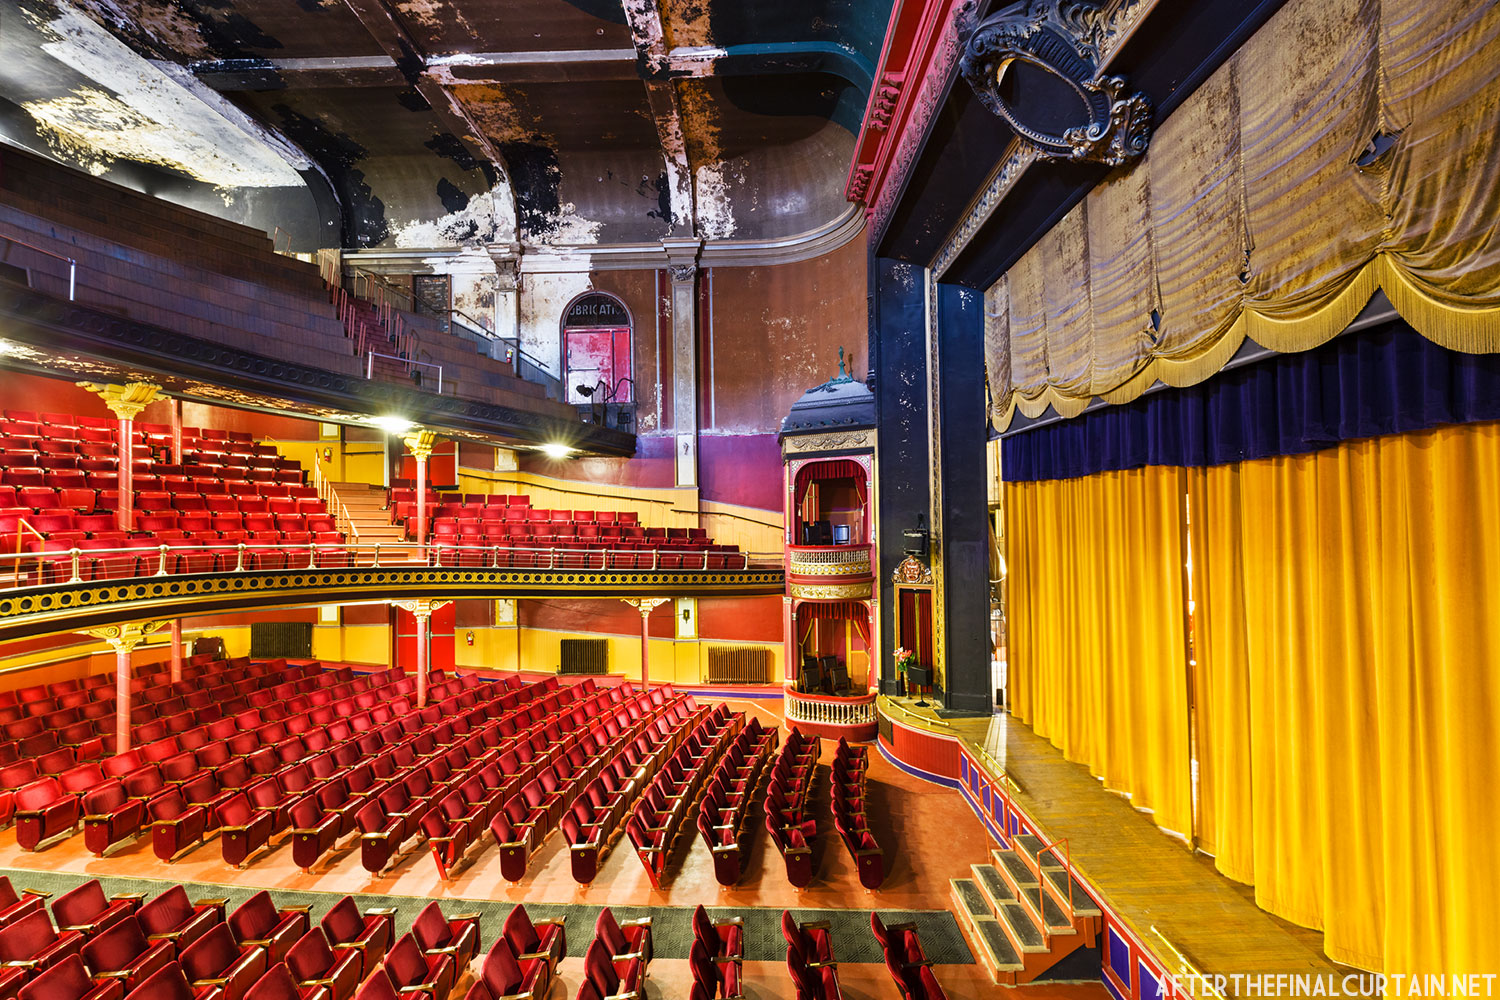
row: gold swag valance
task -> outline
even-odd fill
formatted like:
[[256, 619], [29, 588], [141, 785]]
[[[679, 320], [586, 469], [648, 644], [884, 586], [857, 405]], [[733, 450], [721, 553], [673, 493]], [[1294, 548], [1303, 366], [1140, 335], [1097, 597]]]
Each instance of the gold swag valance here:
[[1160, 126], [1144, 159], [1110, 176], [1010, 269], [987, 293], [986, 353], [997, 427], [1007, 427], [1015, 410], [1034, 417], [1050, 406], [1073, 417], [1096, 395], [1114, 403], [1131, 401], [1157, 380], [1176, 386], [1193, 384], [1217, 372], [1247, 338], [1282, 353], [1310, 349], [1343, 331], [1379, 288], [1419, 333], [1444, 347], [1473, 353], [1500, 352], [1500, 160], [1493, 148], [1500, 126], [1500, 4], [1471, 0], [1292, 0]]

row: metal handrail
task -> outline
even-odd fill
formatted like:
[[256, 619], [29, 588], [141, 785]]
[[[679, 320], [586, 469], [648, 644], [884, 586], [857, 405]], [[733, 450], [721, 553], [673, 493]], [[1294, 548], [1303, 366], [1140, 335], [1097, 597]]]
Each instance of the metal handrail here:
[[72, 302], [75, 298], [77, 261], [73, 258], [63, 255], [36, 245], [8, 234], [0, 233], [0, 237], [10, 242], [65, 262], [69, 265], [68, 299]]
[[[580, 549], [486, 545], [461, 545], [448, 542], [312, 542], [278, 543], [221, 542], [205, 544], [163, 544], [81, 550], [75, 546], [66, 552], [71, 577], [66, 581], [46, 579], [49, 553], [0, 553], [0, 566], [8, 559], [14, 566], [12, 577], [16, 588], [83, 582], [84, 556], [91, 562], [89, 578], [120, 579], [256, 570], [259, 556], [280, 553], [289, 557], [270, 570], [423, 565], [456, 568], [605, 570], [661, 572], [663, 554], [681, 557], [683, 571], [707, 571], [710, 557], [726, 557], [725, 571], [747, 572], [753, 566], [775, 566], [779, 558], [776, 553], [719, 553], [697, 550], [625, 549]], [[128, 556], [136, 561], [134, 572], [125, 574], [96, 573], [97, 564], [112, 557]], [[187, 572], [176, 571], [178, 555], [202, 557], [213, 554], [212, 568]], [[36, 565], [36, 582], [22, 583], [22, 570], [27, 561]], [[348, 557], [342, 566], [320, 565], [320, 557]], [[641, 565], [641, 557], [649, 553], [650, 565]], [[631, 565], [621, 565], [616, 556], [628, 560]], [[382, 562], [382, 546], [387, 554]]]
[[1045, 913], [1046, 878], [1043, 872], [1042, 856], [1050, 851], [1056, 859], [1058, 845], [1063, 846], [1063, 874], [1067, 884], [1068, 906], [1068, 916], [1070, 921], [1074, 919], [1074, 904], [1072, 888], [1074, 879], [1070, 859], [1070, 850], [1068, 838], [1059, 838], [1037, 850], [1037, 871], [1039, 896], [1037, 913], [1044, 938], [1044, 945], [1050, 950], [1052, 934], [1048, 928]]
[[375, 358], [383, 358], [399, 362], [408, 366], [418, 366], [436, 369], [437, 375], [437, 382], [436, 393], [442, 395], [443, 369], [441, 365], [372, 351], [367, 354], [367, 366], [366, 379], [373, 379], [373, 363]]
[[22, 544], [23, 532], [29, 532], [42, 542], [46, 542], [46, 536], [28, 523], [22, 516], [17, 522], [15, 553], [17, 557], [15, 569], [14, 584], [19, 586], [21, 563], [19, 558], [22, 554]]

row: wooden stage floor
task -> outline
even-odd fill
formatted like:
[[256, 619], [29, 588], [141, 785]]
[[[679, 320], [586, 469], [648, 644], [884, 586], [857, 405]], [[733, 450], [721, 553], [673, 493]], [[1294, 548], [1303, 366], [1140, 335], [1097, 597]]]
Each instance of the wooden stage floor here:
[[926, 727], [932, 732], [953, 735], [986, 751], [1019, 787], [1010, 789], [1016, 802], [1039, 826], [1046, 839], [1068, 838], [1073, 863], [1113, 910], [1133, 928], [1138, 938], [1176, 969], [1177, 965], [1162, 938], [1205, 974], [1259, 973], [1346, 974], [1353, 970], [1333, 962], [1323, 952], [1323, 935], [1276, 917], [1255, 905], [1252, 887], [1234, 882], [1217, 872], [1210, 857], [1190, 852], [1184, 843], [1160, 831], [1146, 814], [1137, 810], [1122, 796], [1110, 791], [1081, 764], [1066, 761], [1060, 750], [1006, 713], [987, 718], [936, 720], [934, 713], [910, 705], [908, 699], [892, 699], [909, 713], [900, 720], [909, 726], [917, 713], [936, 723]]

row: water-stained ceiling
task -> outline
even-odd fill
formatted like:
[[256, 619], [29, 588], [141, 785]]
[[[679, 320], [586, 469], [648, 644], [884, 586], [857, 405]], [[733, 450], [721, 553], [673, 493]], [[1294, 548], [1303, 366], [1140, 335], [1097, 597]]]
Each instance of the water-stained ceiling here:
[[653, 241], [668, 236], [774, 239], [826, 226], [846, 210], [841, 191], [892, 0], [2, 0], [0, 7], [17, 59], [0, 50], [0, 127], [3, 137], [111, 176], [147, 172], [153, 185], [213, 194], [230, 206], [299, 215], [276, 220], [305, 249], [316, 246], [419, 248], [513, 242], [560, 245]]

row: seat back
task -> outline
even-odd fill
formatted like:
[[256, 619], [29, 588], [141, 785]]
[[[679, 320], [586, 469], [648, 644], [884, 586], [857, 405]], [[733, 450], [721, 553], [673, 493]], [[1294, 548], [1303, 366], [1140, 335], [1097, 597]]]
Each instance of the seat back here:
[[328, 940], [321, 927], [313, 927], [306, 933], [288, 950], [285, 959], [288, 968], [299, 981], [306, 981], [325, 977], [334, 967], [336, 959], [330, 947]]
[[227, 924], [217, 923], [208, 931], [180, 952], [179, 961], [186, 976], [195, 981], [221, 977], [240, 957], [241, 952]]
[[301, 1000], [301, 995], [295, 980], [286, 963], [278, 963], [272, 967], [246, 991], [244, 1000]]
[[509, 943], [503, 937], [497, 940], [486, 956], [482, 966], [480, 980], [495, 998], [513, 996], [520, 993], [524, 982], [524, 974]]
[[89, 976], [82, 959], [77, 955], [70, 955], [64, 960], [39, 973], [19, 991], [18, 1000], [82, 1000], [96, 985]]
[[116, 922], [87, 941], [83, 947], [83, 956], [87, 965], [96, 974], [108, 971], [119, 971], [127, 968], [149, 949], [150, 945], [137, 919], [133, 915]]
[[421, 910], [413, 922], [411, 932], [424, 951], [446, 947], [452, 942], [453, 938], [449, 923], [437, 902], [431, 902]]
[[412, 934], [408, 933], [399, 938], [387, 954], [384, 967], [398, 990], [424, 982], [428, 973], [428, 965], [422, 948]]
[[280, 915], [269, 893], [263, 890], [252, 896], [228, 915], [227, 924], [237, 940], [263, 940], [269, 937], [280, 921]]
[[44, 912], [36, 910], [0, 930], [0, 961], [15, 962], [28, 960], [52, 945], [58, 939], [51, 922]]
[[58, 897], [51, 905], [52, 914], [59, 927], [78, 926], [90, 924], [106, 911], [109, 905], [101, 884], [96, 878], [82, 884]]
[[330, 942], [335, 945], [345, 944], [356, 940], [363, 934], [365, 927], [364, 920], [352, 896], [345, 895], [324, 916], [320, 925]]

